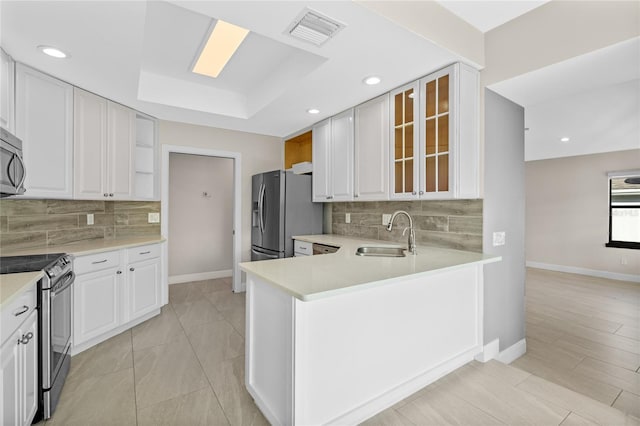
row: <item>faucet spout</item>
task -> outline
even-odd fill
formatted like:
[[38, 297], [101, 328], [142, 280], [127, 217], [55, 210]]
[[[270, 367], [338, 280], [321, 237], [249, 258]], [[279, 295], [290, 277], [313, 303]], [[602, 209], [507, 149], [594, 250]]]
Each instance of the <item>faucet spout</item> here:
[[408, 218], [409, 222], [409, 226], [403, 230], [403, 237], [408, 229], [409, 230], [408, 241], [408, 251], [413, 255], [417, 255], [415, 240], [415, 231], [413, 227], [413, 222], [411, 216], [406, 211], [401, 210], [394, 212], [387, 226], [387, 231], [391, 231], [395, 220], [398, 215], [403, 214]]

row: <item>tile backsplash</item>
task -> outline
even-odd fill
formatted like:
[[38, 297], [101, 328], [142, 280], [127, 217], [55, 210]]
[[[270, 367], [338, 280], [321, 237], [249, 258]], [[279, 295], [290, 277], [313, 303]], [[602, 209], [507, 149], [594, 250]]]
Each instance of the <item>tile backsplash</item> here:
[[[382, 224], [382, 214], [391, 214], [398, 210], [406, 210], [413, 218], [417, 244], [478, 252], [482, 252], [482, 222], [483, 200], [478, 198], [473, 200], [403, 201], [357, 202], [332, 203], [332, 233], [341, 235], [398, 242], [406, 244], [407, 236], [402, 235], [403, 230], [409, 223], [404, 215], [397, 217], [391, 232], [386, 230], [386, 226]], [[345, 213], [350, 213], [351, 224], [345, 223]]]
[[[2, 199], [0, 203], [0, 249], [15, 249], [69, 244], [86, 240], [107, 239], [153, 235], [160, 235], [160, 223], [149, 224], [147, 220], [149, 212], [160, 212], [160, 202], [60, 200], [28, 200]], [[87, 216], [90, 213], [94, 215], [94, 225], [87, 225]]]

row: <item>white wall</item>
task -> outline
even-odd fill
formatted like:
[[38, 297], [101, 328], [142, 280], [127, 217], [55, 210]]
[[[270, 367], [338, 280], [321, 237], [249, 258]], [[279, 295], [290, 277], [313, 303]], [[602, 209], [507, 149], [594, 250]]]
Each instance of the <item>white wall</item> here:
[[[168, 242], [169, 260], [169, 277], [175, 276], [222, 271], [230, 271], [232, 267], [232, 259], [233, 171], [233, 159], [171, 153], [169, 159], [169, 238]], [[203, 191], [209, 195], [204, 197]]]
[[[177, 145], [241, 153], [241, 199], [242, 261], [250, 261], [251, 227], [250, 219], [251, 195], [251, 176], [261, 172], [283, 168], [283, 141], [279, 138], [242, 132], [168, 121], [159, 121], [159, 140], [162, 145]], [[170, 233], [169, 239], [173, 238]]]
[[[620, 274], [640, 276], [640, 250], [612, 248], [605, 247], [608, 237], [608, 181], [607, 172], [636, 169], [640, 163], [640, 149], [635, 150], [526, 162], [526, 256], [527, 262], [532, 262]], [[622, 259], [626, 259], [626, 266], [621, 263]]]

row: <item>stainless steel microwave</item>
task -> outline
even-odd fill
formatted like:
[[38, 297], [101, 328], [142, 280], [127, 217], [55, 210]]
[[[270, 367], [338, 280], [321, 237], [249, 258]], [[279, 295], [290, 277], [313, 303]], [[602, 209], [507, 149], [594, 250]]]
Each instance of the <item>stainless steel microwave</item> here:
[[26, 173], [22, 151], [22, 141], [5, 129], [0, 127], [0, 164], [1, 168], [0, 181], [0, 197], [5, 197], [13, 195], [22, 195], [25, 191], [24, 184]]

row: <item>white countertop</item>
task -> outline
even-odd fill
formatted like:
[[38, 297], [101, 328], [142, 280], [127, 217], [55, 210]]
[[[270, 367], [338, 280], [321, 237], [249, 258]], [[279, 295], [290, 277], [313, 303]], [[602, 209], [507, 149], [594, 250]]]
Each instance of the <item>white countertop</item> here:
[[417, 247], [417, 256], [407, 253], [406, 257], [394, 258], [389, 257], [359, 256], [355, 254], [357, 248], [365, 245], [406, 247], [406, 245], [375, 240], [357, 239], [331, 234], [298, 236], [292, 237], [297, 240], [341, 247], [336, 253], [312, 256], [305, 256], [273, 260], [240, 263], [241, 269], [247, 273], [254, 274], [304, 302], [394, 282], [400, 279], [432, 274], [474, 264], [484, 264], [500, 261], [501, 257], [472, 252], [422, 246]]
[[13, 256], [39, 254], [58, 253], [65, 253], [79, 256], [138, 246], [163, 242], [166, 240], [161, 236], [157, 236], [150, 236], [127, 238], [89, 240], [65, 245], [51, 246], [23, 249], [2, 249], [2, 256]]
[[45, 274], [41, 271], [31, 272], [9, 274], [4, 274], [0, 275], [0, 308], [1, 308], [8, 304], [17, 296], [21, 294], [26, 290], [37, 283], [37, 281]]

